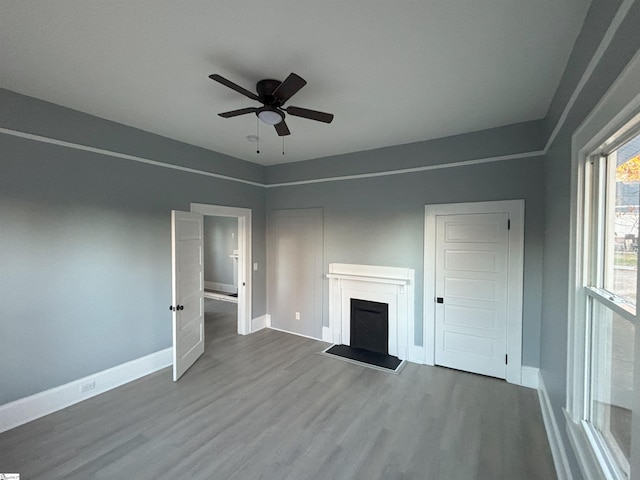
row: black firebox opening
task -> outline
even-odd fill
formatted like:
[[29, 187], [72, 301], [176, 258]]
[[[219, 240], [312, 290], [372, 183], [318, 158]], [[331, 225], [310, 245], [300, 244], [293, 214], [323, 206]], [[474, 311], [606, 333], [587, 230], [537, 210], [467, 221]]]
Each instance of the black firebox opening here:
[[363, 349], [388, 355], [388, 304], [357, 299], [351, 299], [350, 330], [350, 343], [351, 347]]

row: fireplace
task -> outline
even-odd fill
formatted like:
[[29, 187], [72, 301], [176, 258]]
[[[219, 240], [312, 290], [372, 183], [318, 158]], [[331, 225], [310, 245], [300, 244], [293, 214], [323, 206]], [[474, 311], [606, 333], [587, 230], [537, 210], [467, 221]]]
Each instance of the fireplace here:
[[388, 354], [388, 332], [389, 328], [388, 321], [388, 304], [384, 303], [351, 298], [350, 326], [350, 346], [353, 347], [384, 354]]
[[[375, 341], [373, 349], [369, 340], [365, 340], [365, 345], [359, 347], [396, 357], [402, 360], [408, 359], [409, 348], [413, 344], [414, 334], [414, 297], [415, 273], [413, 269], [394, 267], [331, 263], [327, 276], [330, 280], [329, 297], [329, 325], [323, 327], [323, 340], [338, 345], [353, 346], [352, 319], [352, 300], [363, 301], [369, 305], [364, 313], [366, 320], [361, 321], [366, 330], [372, 328], [384, 328], [371, 326], [379, 322], [379, 313], [372, 313], [371, 304], [386, 304], [386, 349]], [[362, 341], [360, 335], [356, 333], [356, 344]]]

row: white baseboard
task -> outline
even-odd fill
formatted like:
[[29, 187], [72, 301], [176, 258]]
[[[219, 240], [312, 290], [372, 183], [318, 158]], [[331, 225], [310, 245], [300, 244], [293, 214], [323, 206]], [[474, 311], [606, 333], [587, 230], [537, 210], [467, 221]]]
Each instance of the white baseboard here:
[[285, 333], [295, 335], [301, 337], [319, 341], [322, 341], [322, 339], [302, 334], [296, 332], [292, 332], [287, 330], [282, 329], [271, 326], [267, 328]]
[[208, 291], [204, 291], [204, 298], [223, 301], [236, 304], [240, 303], [238, 297], [232, 297], [224, 293], [216, 293]]
[[549, 442], [558, 480], [571, 480], [573, 479], [564, 443], [562, 439], [546, 388], [541, 374], [539, 374], [538, 383], [538, 393], [543, 419]]
[[421, 364], [425, 364], [425, 356], [424, 347], [415, 345], [410, 345], [409, 348], [407, 361], [414, 363]]
[[269, 314], [266, 314], [259, 317], [253, 318], [251, 321], [251, 334], [265, 328], [270, 328], [271, 319]]
[[173, 361], [173, 347], [165, 349], [74, 381], [0, 406], [0, 432], [6, 431], [110, 390], [171, 365]]
[[329, 343], [333, 343], [333, 335], [331, 330], [330, 327], [327, 327], [323, 326], [322, 329], [322, 341]]
[[231, 293], [237, 293], [238, 289], [236, 286], [230, 284], [218, 283], [219, 282], [204, 281], [204, 285], [205, 289], [214, 290], [222, 292]]
[[539, 368], [535, 367], [527, 366], [522, 365], [521, 370], [521, 386], [527, 387], [529, 388], [538, 389], [539, 385]]

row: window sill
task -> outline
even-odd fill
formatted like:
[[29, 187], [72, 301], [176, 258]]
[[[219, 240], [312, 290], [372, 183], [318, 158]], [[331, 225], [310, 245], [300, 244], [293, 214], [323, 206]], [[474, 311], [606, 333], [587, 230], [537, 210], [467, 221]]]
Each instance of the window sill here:
[[563, 409], [566, 422], [566, 430], [579, 466], [583, 475], [586, 480], [599, 480], [603, 479], [612, 480], [627, 480], [623, 477], [619, 476], [617, 472], [610, 469], [608, 463], [599, 451], [593, 447], [595, 442], [582, 421], [578, 422], [574, 421], [571, 414], [565, 409]]

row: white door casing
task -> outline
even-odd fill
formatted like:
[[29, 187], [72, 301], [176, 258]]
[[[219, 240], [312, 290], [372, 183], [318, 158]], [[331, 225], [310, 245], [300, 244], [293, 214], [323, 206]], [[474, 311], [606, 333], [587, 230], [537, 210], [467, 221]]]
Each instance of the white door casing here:
[[177, 381], [186, 371], [204, 352], [204, 270], [203, 247], [203, 214], [187, 212], [171, 211], [172, 272], [172, 298], [173, 324], [173, 380]]
[[508, 213], [493, 213], [488, 214], [454, 215], [439, 215], [436, 220], [436, 267], [435, 271], [436, 287], [435, 320], [435, 364], [504, 379], [506, 375], [506, 330], [508, 235]]
[[205, 204], [191, 203], [191, 211], [210, 216], [234, 217], [238, 219], [238, 256], [237, 260], [238, 282], [238, 309], [237, 330], [238, 334], [247, 335], [251, 333], [252, 307], [252, 252], [251, 248], [252, 240], [252, 213], [251, 209]]
[[[524, 244], [524, 200], [509, 200], [505, 201], [430, 205], [425, 206], [424, 320], [424, 334], [423, 341], [426, 364], [432, 365], [436, 364], [437, 313], [440, 308], [443, 315], [448, 313], [442, 306], [447, 304], [447, 297], [437, 294], [436, 270], [438, 265], [437, 256], [438, 217], [492, 214], [503, 214], [510, 224], [507, 237], [506, 278], [506, 289], [503, 297], [506, 298], [505, 315], [506, 332], [505, 337], [505, 346], [508, 361], [504, 375], [488, 374], [505, 378], [510, 383], [521, 384], [522, 378], [522, 312]], [[458, 273], [464, 272], [466, 262], [478, 263], [474, 268], [487, 268], [488, 262], [493, 261], [500, 262], [499, 258], [493, 259], [493, 255], [483, 254], [474, 259], [472, 255], [460, 253], [467, 247], [459, 247], [451, 257], [452, 266], [458, 265]], [[464, 328], [471, 329], [466, 333], [473, 332], [475, 327], [466, 319], [454, 316], [463, 312], [454, 299], [449, 311], [451, 323], [465, 323], [454, 327], [450, 324], [447, 328], [464, 332]], [[462, 307], [479, 308], [481, 304], [468, 303]], [[438, 295], [444, 298], [444, 304], [437, 304]], [[479, 272], [468, 275], [472, 277], [486, 275]], [[458, 336], [457, 340], [470, 340]], [[454, 367], [474, 371], [472, 368]], [[489, 318], [485, 315], [485, 326]], [[502, 363], [506, 359], [502, 352]], [[467, 348], [474, 345], [466, 343]], [[486, 227], [484, 235], [488, 235]], [[441, 325], [439, 333], [443, 332]], [[480, 337], [479, 344], [483, 341]]]

